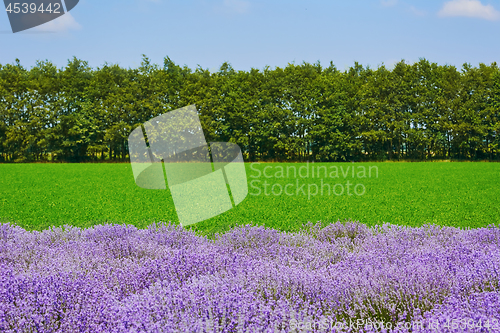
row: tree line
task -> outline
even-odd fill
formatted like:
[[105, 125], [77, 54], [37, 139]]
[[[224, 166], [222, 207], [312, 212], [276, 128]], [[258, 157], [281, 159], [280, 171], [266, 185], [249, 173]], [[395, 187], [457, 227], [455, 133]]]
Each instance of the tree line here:
[[166, 56], [162, 66], [153, 63], [144, 55], [140, 67], [126, 69], [114, 64], [107, 64], [93, 69], [84, 61], [73, 57], [64, 68], [58, 68], [49, 61], [39, 61], [30, 69], [23, 67], [18, 59], [12, 64], [0, 65], [0, 162], [64, 161], [69, 162], [102, 161], [127, 161], [128, 136], [134, 128], [156, 116], [187, 105], [196, 104], [207, 141], [235, 142], [241, 147], [246, 161], [348, 161], [453, 159], [464, 160], [500, 160], [500, 71], [496, 63], [474, 67], [466, 63], [459, 69], [450, 65], [439, 65], [424, 59], [412, 64], [401, 61], [390, 70], [383, 65], [375, 69], [356, 64], [341, 72], [332, 62], [325, 68], [319, 63], [288, 64], [285, 68], [270, 68], [236, 71], [226, 62], [215, 72], [199, 67], [194, 70], [176, 64]]

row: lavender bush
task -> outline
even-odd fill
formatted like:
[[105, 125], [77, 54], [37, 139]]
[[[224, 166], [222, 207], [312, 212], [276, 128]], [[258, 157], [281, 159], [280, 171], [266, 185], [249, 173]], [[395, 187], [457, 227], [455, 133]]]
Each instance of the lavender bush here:
[[359, 223], [338, 223], [325, 226], [308, 224], [300, 233], [287, 233], [256, 226], [239, 227], [210, 239], [169, 224], [152, 225], [147, 229], [139, 230], [132, 226], [103, 225], [84, 230], [73, 227], [55, 228], [41, 232], [28, 232], [18, 227], [7, 224], [0, 225], [0, 332], [288, 332], [292, 331], [343, 332], [490, 332], [499, 330], [500, 310], [500, 228], [493, 226], [487, 228], [467, 230], [429, 225], [418, 228], [402, 227], [388, 224], [371, 228]]

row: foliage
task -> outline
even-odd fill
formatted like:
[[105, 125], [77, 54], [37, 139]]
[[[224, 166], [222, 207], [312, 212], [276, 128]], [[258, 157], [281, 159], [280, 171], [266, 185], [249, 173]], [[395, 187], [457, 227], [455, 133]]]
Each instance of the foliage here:
[[474, 67], [464, 64], [461, 70], [449, 65], [441, 66], [423, 59], [411, 65], [401, 60], [391, 71], [383, 65], [376, 69], [365, 68], [357, 63], [342, 73], [331, 63], [326, 69], [319, 63], [290, 64], [284, 68], [270, 68], [236, 71], [226, 62], [214, 73], [202, 68], [194, 70], [176, 65], [169, 57], [165, 58], [163, 67], [154, 64], [144, 55], [140, 68], [128, 69], [108, 64], [92, 70], [84, 60], [73, 58], [65, 68], [57, 69], [50, 61], [39, 62], [31, 69], [23, 68], [20, 63], [0, 65], [0, 161], [125, 161], [128, 153], [127, 137], [134, 128], [156, 116], [187, 105], [196, 104], [207, 140], [237, 143], [243, 149], [245, 161], [349, 161], [454, 159], [467, 160], [500, 160], [499, 144], [500, 116], [500, 70], [496, 63]]

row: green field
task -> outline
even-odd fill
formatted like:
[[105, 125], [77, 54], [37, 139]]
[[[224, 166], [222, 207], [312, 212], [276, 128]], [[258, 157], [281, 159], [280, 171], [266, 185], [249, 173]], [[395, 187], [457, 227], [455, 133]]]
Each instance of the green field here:
[[[249, 189], [248, 197], [235, 208], [214, 218], [195, 224], [194, 228], [205, 233], [224, 231], [235, 225], [252, 223], [289, 231], [299, 229], [307, 221], [318, 221], [329, 222], [348, 219], [357, 220], [368, 225], [388, 223], [418, 226], [428, 223], [459, 227], [480, 227], [500, 223], [500, 163], [457, 163], [435, 162], [429, 163], [336, 163], [293, 164], [277, 163], [246, 164]], [[0, 164], [0, 222], [13, 222], [28, 230], [41, 230], [53, 226], [68, 224], [83, 227], [106, 222], [134, 224], [138, 227], [144, 227], [154, 221], [171, 221], [178, 224], [176, 212], [168, 190], [147, 190], [136, 186], [130, 164]], [[320, 190], [322, 182], [330, 185], [330, 196], [327, 185], [323, 186], [323, 196]], [[347, 194], [347, 180], [351, 183], [350, 190], [351, 196]], [[317, 196], [312, 196], [316, 185], [318, 190]], [[269, 184], [265, 195], [264, 180]], [[342, 184], [345, 192], [340, 195], [341, 186], [336, 184]], [[353, 188], [358, 184], [357, 193], [363, 195], [356, 195]], [[288, 183], [287, 194], [281, 193]], [[305, 178], [307, 167], [310, 173]], [[351, 167], [355, 167], [354, 178]], [[338, 178], [334, 178], [336, 167]], [[339, 195], [332, 193], [334, 188]], [[262, 172], [267, 167], [265, 176]]]

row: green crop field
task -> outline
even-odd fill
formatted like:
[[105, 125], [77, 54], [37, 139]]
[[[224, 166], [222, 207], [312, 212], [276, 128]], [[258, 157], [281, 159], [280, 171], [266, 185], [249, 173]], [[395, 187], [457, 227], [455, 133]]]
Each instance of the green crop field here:
[[[428, 223], [459, 227], [480, 227], [500, 223], [500, 163], [458, 163], [435, 162], [425, 163], [246, 163], [249, 193], [245, 200], [233, 209], [213, 218], [193, 225], [196, 230], [206, 233], [224, 231], [235, 225], [251, 223], [264, 225], [281, 230], [296, 230], [309, 221], [330, 222], [349, 219], [372, 225], [386, 222], [414, 226], [419, 226]], [[39, 230], [66, 224], [82, 227], [100, 223], [125, 223], [143, 227], [154, 221], [178, 221], [172, 199], [168, 190], [147, 190], [139, 187], [135, 184], [130, 164], [0, 164], [0, 222], [13, 222], [28, 230]]]

